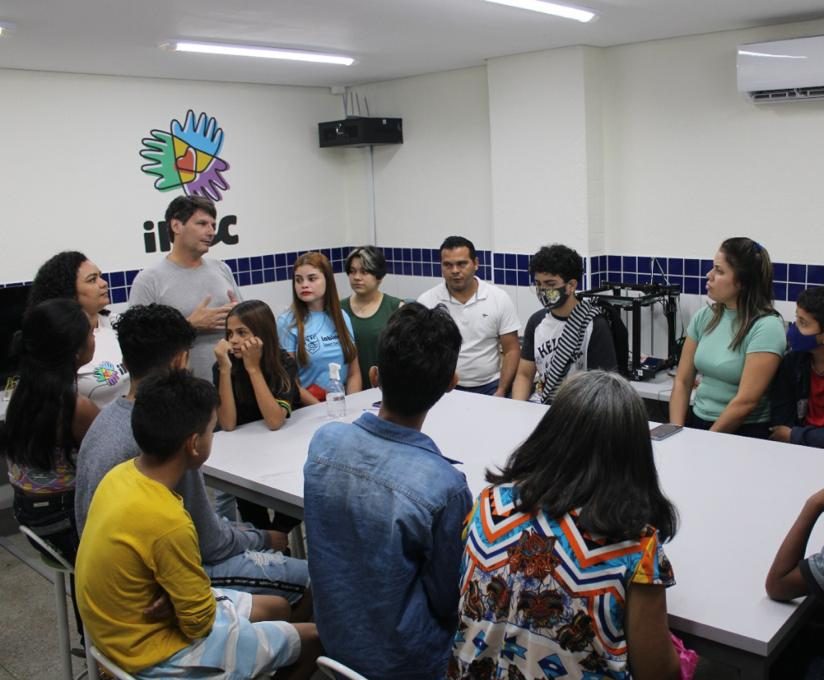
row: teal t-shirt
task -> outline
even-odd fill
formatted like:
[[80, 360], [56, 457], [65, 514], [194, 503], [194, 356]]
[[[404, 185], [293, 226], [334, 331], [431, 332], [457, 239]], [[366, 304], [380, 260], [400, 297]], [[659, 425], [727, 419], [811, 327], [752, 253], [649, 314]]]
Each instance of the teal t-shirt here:
[[[708, 334], [705, 330], [713, 315], [713, 308], [706, 306], [694, 315], [689, 325], [687, 335], [698, 343], [694, 361], [696, 369], [702, 377], [696, 392], [693, 410], [698, 417], [706, 421], [715, 422], [738, 391], [746, 355], [757, 352], [768, 352], [783, 356], [786, 348], [786, 336], [783, 322], [779, 316], [770, 315], [759, 318], [753, 325], [743, 341], [735, 351], [730, 349], [730, 345], [737, 331], [737, 311], [725, 309], [719, 324]], [[766, 393], [746, 419], [744, 423], [760, 423], [769, 421], [769, 404]]]

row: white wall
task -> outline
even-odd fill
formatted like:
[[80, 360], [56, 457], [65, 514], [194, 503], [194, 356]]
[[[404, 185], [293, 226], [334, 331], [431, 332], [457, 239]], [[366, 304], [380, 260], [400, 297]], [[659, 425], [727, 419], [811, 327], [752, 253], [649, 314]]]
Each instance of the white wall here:
[[534, 252], [540, 244], [563, 241], [586, 255], [588, 243], [587, 166], [587, 120], [585, 108], [584, 48], [575, 47], [494, 59], [487, 64], [492, 161], [493, 231], [496, 250], [507, 252]]
[[824, 260], [824, 251], [816, 247], [824, 205], [824, 193], [819, 188], [824, 177], [824, 101], [757, 107], [736, 92], [735, 49], [741, 43], [823, 33], [824, 20], [650, 42], [604, 49], [571, 48], [492, 59], [485, 69], [488, 86], [483, 88], [483, 69], [468, 69], [359, 87], [368, 96], [373, 113], [404, 116], [407, 144], [376, 149], [375, 181], [380, 243], [427, 246], [444, 233], [444, 225], [455, 225], [482, 246], [509, 252], [531, 252], [546, 241], [563, 240], [589, 255], [602, 253], [710, 258], [722, 237], [746, 233], [767, 246], [776, 261], [816, 263]]
[[824, 101], [774, 105], [753, 105], [737, 92], [735, 58], [737, 44], [824, 33], [824, 22], [818, 21], [740, 31], [718, 33], [610, 48], [604, 61], [605, 207], [607, 252], [618, 253], [711, 258], [723, 237], [748, 234], [766, 246], [776, 262], [823, 263], [822, 215], [824, 211]]
[[237, 214], [238, 245], [215, 245], [212, 255], [223, 258], [343, 245], [364, 241], [368, 230], [364, 158], [318, 147], [316, 122], [340, 117], [340, 100], [324, 89], [225, 84], [0, 70], [0, 89], [3, 93], [0, 122], [4, 137], [0, 178], [3, 233], [13, 235], [0, 257], [0, 283], [31, 279], [38, 265], [60, 249], [81, 249], [106, 271], [142, 268], [161, 256], [143, 252], [143, 221], [161, 219], [169, 201], [181, 191], [159, 193], [153, 186], [153, 178], [140, 171], [142, 140], [154, 128], [168, 130], [172, 119], [183, 120], [188, 109], [213, 115], [226, 133], [221, 155], [231, 166], [226, 175], [230, 188], [218, 204], [219, 216]]
[[490, 249], [493, 244], [490, 213], [490, 155], [487, 81], [485, 68], [471, 68], [374, 84], [357, 88], [360, 98], [367, 97], [371, 115], [403, 118], [404, 145], [374, 147], [374, 157], [377, 240], [379, 245], [437, 248], [446, 236], [457, 233], [471, 238], [479, 249]]

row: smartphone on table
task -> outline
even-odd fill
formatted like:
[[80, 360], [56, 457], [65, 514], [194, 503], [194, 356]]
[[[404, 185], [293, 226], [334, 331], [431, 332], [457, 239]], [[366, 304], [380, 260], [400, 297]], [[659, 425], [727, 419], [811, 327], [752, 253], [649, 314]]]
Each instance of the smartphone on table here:
[[653, 441], [661, 441], [677, 433], [683, 429], [683, 426], [671, 424], [662, 424], [657, 426], [650, 431], [650, 436]]

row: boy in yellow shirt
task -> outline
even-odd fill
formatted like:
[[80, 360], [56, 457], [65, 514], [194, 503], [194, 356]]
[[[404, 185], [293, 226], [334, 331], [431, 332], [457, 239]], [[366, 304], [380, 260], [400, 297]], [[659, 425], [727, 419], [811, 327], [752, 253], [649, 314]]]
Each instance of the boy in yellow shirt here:
[[[76, 562], [77, 587], [80, 612], [92, 641], [107, 657], [138, 678], [167, 678], [196, 674], [200, 678], [252, 678], [285, 666], [293, 666], [289, 677], [309, 678], [320, 650], [315, 624], [287, 624], [290, 608], [285, 598], [213, 589], [202, 565], [196, 530], [180, 498], [173, 490], [187, 470], [199, 468], [209, 457], [216, 418], [217, 395], [212, 385], [181, 370], [146, 378], [138, 390], [132, 417], [132, 430], [142, 454], [113, 468], [98, 486], [91, 503]], [[168, 607], [152, 606], [161, 594]]]

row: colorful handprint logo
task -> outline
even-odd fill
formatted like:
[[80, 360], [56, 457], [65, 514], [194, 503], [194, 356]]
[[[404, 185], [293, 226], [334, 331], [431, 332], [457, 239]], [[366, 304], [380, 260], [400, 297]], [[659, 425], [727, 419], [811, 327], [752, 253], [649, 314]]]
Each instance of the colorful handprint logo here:
[[149, 162], [140, 167], [145, 174], [157, 176], [153, 184], [160, 192], [181, 188], [188, 195], [199, 195], [219, 202], [222, 197], [221, 192], [230, 188], [223, 174], [231, 166], [219, 156], [225, 135], [215, 119], [202, 112], [197, 118], [192, 110], [188, 110], [183, 126], [178, 120], [172, 120], [169, 131], [154, 129], [150, 131], [150, 136], [142, 140], [143, 148], [139, 155]]

